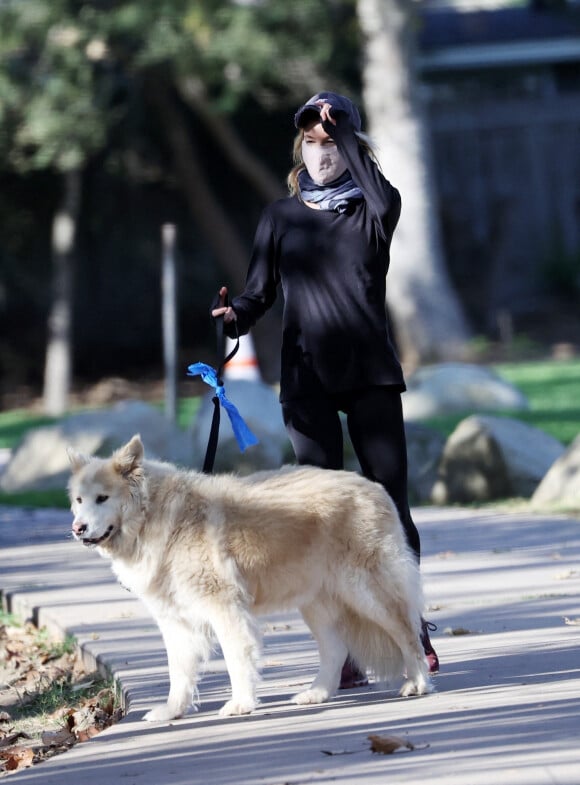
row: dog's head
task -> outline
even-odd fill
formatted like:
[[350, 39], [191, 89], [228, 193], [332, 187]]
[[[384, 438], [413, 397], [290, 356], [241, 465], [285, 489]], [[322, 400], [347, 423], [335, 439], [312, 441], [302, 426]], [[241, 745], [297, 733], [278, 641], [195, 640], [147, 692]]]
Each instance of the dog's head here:
[[127, 444], [120, 448], [108, 459], [85, 456], [72, 449], [68, 450], [72, 473], [68, 488], [73, 515], [72, 532], [75, 538], [87, 546], [110, 546], [121, 534], [124, 519], [135, 504], [143, 475], [143, 446], [139, 435], [135, 435]]

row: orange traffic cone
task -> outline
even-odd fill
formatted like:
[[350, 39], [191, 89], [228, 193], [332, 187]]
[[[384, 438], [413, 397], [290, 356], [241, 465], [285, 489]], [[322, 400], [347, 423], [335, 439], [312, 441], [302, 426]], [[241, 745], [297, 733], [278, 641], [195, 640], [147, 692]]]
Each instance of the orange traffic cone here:
[[[229, 362], [224, 366], [224, 378], [232, 380], [236, 379], [252, 381], [261, 381], [261, 376], [257, 360], [251, 335], [247, 334], [240, 337], [240, 341], [239, 350]], [[226, 346], [225, 348], [226, 356], [232, 351], [235, 345], [235, 341], [226, 337]]]

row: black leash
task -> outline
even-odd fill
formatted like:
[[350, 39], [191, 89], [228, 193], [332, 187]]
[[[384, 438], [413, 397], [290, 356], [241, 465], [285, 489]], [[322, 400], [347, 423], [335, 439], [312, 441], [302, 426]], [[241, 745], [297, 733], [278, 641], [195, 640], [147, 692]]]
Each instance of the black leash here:
[[[212, 399], [214, 409], [206, 453], [202, 469], [202, 473], [211, 474], [213, 470], [217, 448], [219, 434], [220, 420], [220, 400], [216, 393]], [[236, 322], [234, 321], [236, 340], [235, 346], [218, 367], [217, 372], [217, 382], [220, 387], [223, 387], [223, 381], [222, 376], [225, 366], [235, 355], [239, 348], [239, 336]], [[224, 357], [225, 345], [224, 321], [223, 316], [215, 319], [217, 340], [217, 357]], [[224, 303], [225, 308], [229, 305], [227, 294]]]

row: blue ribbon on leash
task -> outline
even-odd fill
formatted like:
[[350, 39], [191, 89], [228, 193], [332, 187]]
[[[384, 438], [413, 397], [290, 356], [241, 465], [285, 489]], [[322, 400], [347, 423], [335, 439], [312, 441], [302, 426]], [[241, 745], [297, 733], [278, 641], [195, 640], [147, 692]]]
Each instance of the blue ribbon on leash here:
[[193, 376], [200, 375], [203, 381], [210, 386], [214, 388], [216, 396], [223, 407], [227, 412], [236, 439], [241, 452], [243, 452], [248, 447], [257, 444], [258, 440], [246, 424], [235, 405], [226, 397], [224, 385], [218, 380], [218, 372], [212, 367], [204, 363], [199, 362], [188, 366], [188, 375]]

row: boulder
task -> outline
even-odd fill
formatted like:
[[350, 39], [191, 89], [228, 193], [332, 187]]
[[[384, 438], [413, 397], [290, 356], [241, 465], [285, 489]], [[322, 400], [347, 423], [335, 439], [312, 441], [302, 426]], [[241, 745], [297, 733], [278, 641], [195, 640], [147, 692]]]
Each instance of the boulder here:
[[[219, 437], [214, 466], [216, 472], [233, 472], [247, 474], [253, 471], [278, 468], [285, 462], [294, 461], [293, 454], [284, 425], [277, 393], [270, 386], [259, 381], [233, 379], [225, 383], [225, 395], [236, 407], [249, 428], [259, 440], [258, 444], [248, 447], [242, 454], [235, 438], [226, 410], [221, 406]], [[204, 396], [193, 426], [193, 438], [194, 460], [197, 467], [202, 467], [207, 447], [214, 409], [212, 390]]]
[[533, 494], [531, 501], [533, 506], [556, 506], [566, 508], [580, 509], [580, 436], [579, 434], [569, 447], [553, 464]]
[[560, 442], [538, 429], [514, 419], [490, 416], [474, 415], [462, 421], [446, 442], [438, 469], [438, 478], [433, 490], [432, 499], [435, 504], [482, 502], [512, 497], [529, 498], [533, 493], [554, 461], [565, 451]]
[[445, 436], [437, 430], [418, 423], [406, 422], [405, 427], [407, 443], [408, 465], [408, 492], [410, 504], [420, 504], [430, 502], [432, 498], [432, 494], [438, 475], [438, 468], [446, 441]]
[[[405, 422], [408, 462], [408, 491], [409, 501], [411, 505], [431, 502], [432, 491], [437, 479], [438, 467], [446, 440], [445, 436], [435, 429], [419, 423]], [[361, 473], [360, 465], [352, 447], [344, 419], [342, 417], [344, 444], [344, 469]]]
[[404, 416], [406, 420], [417, 420], [450, 413], [495, 411], [504, 410], [524, 410], [529, 408], [529, 404], [525, 396], [515, 387], [487, 367], [464, 363], [445, 363], [422, 367], [407, 379], [407, 392], [402, 396]]
[[58, 424], [35, 429], [28, 433], [14, 451], [0, 478], [0, 487], [5, 493], [31, 490], [65, 489], [70, 472], [67, 449], [70, 445], [78, 451], [91, 455], [108, 456], [113, 450], [127, 442], [136, 433], [141, 433], [147, 456], [188, 466], [192, 466], [193, 454], [190, 435], [171, 424], [159, 409], [139, 401], [124, 401], [110, 409], [84, 412], [70, 416]]

